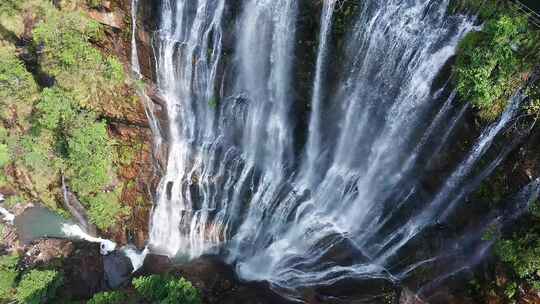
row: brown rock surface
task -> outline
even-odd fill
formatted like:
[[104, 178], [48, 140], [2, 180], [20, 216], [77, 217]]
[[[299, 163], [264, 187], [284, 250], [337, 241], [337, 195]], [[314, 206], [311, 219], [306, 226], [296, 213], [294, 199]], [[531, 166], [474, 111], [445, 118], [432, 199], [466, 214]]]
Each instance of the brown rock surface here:
[[88, 14], [91, 18], [105, 25], [118, 29], [123, 29], [125, 25], [124, 24], [124, 18], [123, 13], [118, 11], [112, 12], [103, 12], [95, 10], [91, 10]]

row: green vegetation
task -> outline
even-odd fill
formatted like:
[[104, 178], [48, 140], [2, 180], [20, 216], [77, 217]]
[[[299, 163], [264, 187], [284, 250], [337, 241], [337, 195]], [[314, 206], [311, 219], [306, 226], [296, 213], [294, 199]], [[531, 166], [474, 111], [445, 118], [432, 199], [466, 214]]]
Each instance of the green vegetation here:
[[69, 133], [70, 136], [67, 138], [68, 168], [72, 188], [80, 194], [86, 196], [96, 190], [100, 190], [110, 182], [110, 177], [112, 173], [112, 162], [113, 154], [112, 143], [108, 137], [106, 126], [103, 122], [97, 122], [90, 116], [78, 116], [78, 123]]
[[18, 256], [12, 255], [7, 255], [5, 256], [0, 256], [0, 303], [4, 301], [10, 300], [14, 297], [15, 287], [15, 283], [18, 273], [16, 268], [19, 260]]
[[507, 284], [505, 295], [511, 299], [515, 295], [515, 291], [520, 283], [525, 283], [530, 287], [536, 290], [540, 290], [540, 202], [537, 202], [532, 205], [529, 217], [525, 219], [527, 224], [516, 225], [517, 229], [509, 237], [505, 237], [497, 241], [494, 247], [494, 251], [501, 261], [510, 267], [514, 279]]
[[[1, 106], [0, 119], [12, 120], [14, 112], [23, 117], [29, 115], [31, 110], [31, 104], [37, 95], [38, 91], [32, 75], [25, 68], [23, 63], [15, 56], [15, 48], [10, 46], [4, 47], [0, 47], [0, 108]], [[18, 102], [23, 99], [29, 101], [25, 103]]]
[[18, 303], [33, 304], [44, 303], [53, 298], [57, 290], [62, 284], [63, 280], [60, 274], [53, 270], [46, 270], [42, 271], [38, 270], [33, 270], [23, 276], [16, 290], [17, 292], [15, 297]]
[[459, 46], [455, 72], [458, 92], [463, 100], [470, 101], [479, 112], [480, 117], [487, 122], [495, 119], [502, 113], [510, 96], [525, 84], [531, 71], [540, 59], [540, 32], [528, 23], [527, 18], [515, 12], [510, 8], [512, 4], [493, 1], [455, 1], [452, 10], [457, 11], [477, 11], [484, 22], [482, 31], [469, 33]]
[[[510, 97], [527, 83], [533, 70], [540, 62], [540, 30], [529, 22], [528, 18], [515, 10], [511, 1], [495, 0], [452, 0], [449, 11], [453, 14], [459, 13], [477, 15], [483, 26], [481, 31], [469, 33], [459, 45], [454, 73], [457, 90], [462, 100], [471, 102], [483, 122], [495, 121], [504, 110]], [[535, 215], [529, 216], [513, 230], [502, 235], [497, 234], [486, 235], [486, 239], [495, 240], [494, 253], [503, 264], [507, 266], [505, 273], [508, 280], [493, 282], [485, 282], [486, 286], [480, 287], [478, 281], [475, 288], [478, 293], [487, 290], [484, 294], [498, 295], [510, 302], [518, 295], [518, 291], [524, 288], [540, 289], [540, 213]], [[496, 171], [490, 179], [484, 183], [474, 196], [475, 201], [486, 203], [490, 206], [509, 194], [507, 185], [512, 184], [503, 168]], [[526, 94], [530, 97], [526, 110], [527, 114], [538, 117], [540, 113], [540, 91], [538, 84], [527, 87]]]
[[504, 239], [497, 242], [495, 248], [495, 252], [501, 260], [511, 266], [518, 278], [525, 281], [537, 290], [540, 290], [540, 236], [535, 233], [527, 233], [524, 235], [516, 235], [511, 239]]
[[87, 303], [88, 304], [120, 304], [125, 303], [125, 300], [127, 296], [122, 292], [117, 291], [113, 291], [111, 292], [102, 292], [94, 295]]
[[[123, 107], [117, 105], [118, 101], [125, 102], [125, 98], [119, 98], [118, 92], [124, 91], [126, 77], [122, 63], [114, 57], [100, 51], [94, 44], [102, 42], [105, 36], [104, 27], [84, 14], [79, 8], [85, 1], [70, 1], [62, 4], [62, 10], [57, 9], [50, 1], [40, 0], [15, 1], [9, 0], [0, 3], [0, 12], [9, 17], [0, 19], [0, 24], [15, 35], [23, 35], [23, 15], [36, 17], [31, 33], [32, 38], [22, 50], [11, 41], [0, 35], [0, 175], [2, 183], [20, 189], [20, 196], [8, 197], [13, 203], [30, 199], [41, 202], [51, 209], [62, 213], [60, 182], [62, 175], [89, 211], [90, 220], [104, 230], [114, 225], [126, 212], [126, 208], [121, 206], [118, 191], [123, 187], [114, 185], [118, 166], [127, 164], [118, 160], [115, 142], [108, 133], [108, 127], [102, 118], [108, 112], [116, 113]], [[49, 87], [40, 87], [36, 71], [54, 80]], [[87, 5], [94, 7], [101, 6], [103, 1], [87, 1]], [[24, 63], [19, 57], [19, 53], [26, 53], [25, 58], [34, 58]], [[18, 177], [7, 174], [7, 165]], [[22, 10], [31, 14], [19, 14]]]
[[90, 109], [94, 111], [101, 111], [105, 105], [103, 104], [105, 97], [114, 95], [114, 91], [124, 82], [125, 76], [122, 65], [116, 58], [103, 56], [100, 51], [92, 46], [91, 41], [99, 41], [103, 39], [103, 30], [100, 24], [86, 17], [80, 11], [68, 12], [61, 12], [57, 10], [48, 10], [45, 20], [37, 25], [33, 32], [34, 40], [37, 46], [44, 46], [41, 51], [40, 62], [41, 66], [46, 73], [56, 78], [59, 87], [70, 92], [74, 98], [75, 102], [82, 108]]
[[168, 276], [150, 275], [152, 276], [144, 276], [133, 279], [133, 286], [141, 296], [148, 300], [165, 304], [173, 304], [177, 303], [188, 304], [200, 304], [201, 300], [199, 292], [191, 283], [183, 278], [176, 278]]
[[119, 215], [125, 215], [129, 214], [129, 207], [122, 207], [119, 202], [118, 195], [117, 193], [112, 192], [110, 193], [100, 193], [93, 197], [90, 197], [83, 201], [85, 205], [89, 206], [88, 214], [91, 222], [95, 224], [99, 229], [105, 229], [115, 224]]
[[18, 0], [2, 0], [2, 2], [0, 2], [0, 16], [5, 15], [9, 16], [13, 15], [19, 11], [20, 9], [20, 1]]

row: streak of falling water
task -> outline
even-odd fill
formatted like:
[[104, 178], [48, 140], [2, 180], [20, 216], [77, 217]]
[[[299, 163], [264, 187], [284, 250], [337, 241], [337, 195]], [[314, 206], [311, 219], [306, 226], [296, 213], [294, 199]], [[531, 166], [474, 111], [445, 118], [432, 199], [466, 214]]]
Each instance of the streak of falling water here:
[[138, 0], [131, 0], [131, 20], [132, 22], [131, 27], [132, 31], [131, 36], [131, 67], [134, 74], [137, 79], [140, 78], [141, 73], [136, 41], [137, 27], [137, 16]]
[[[457, 127], [467, 106], [455, 106], [455, 92], [446, 87], [434, 91], [437, 74], [455, 53], [459, 41], [474, 28], [472, 20], [462, 16], [450, 16], [447, 11], [449, 1], [395, 0], [363, 0], [338, 54], [329, 53], [337, 1], [323, 1], [311, 100], [311, 111], [304, 149], [298, 150], [294, 108], [298, 92], [295, 71], [300, 4], [295, 0], [246, 0], [239, 2], [220, 0], [162, 0], [159, 29], [154, 38], [158, 88], [166, 103], [169, 152], [165, 174], [160, 183], [151, 222], [150, 247], [168, 254], [195, 257], [205, 253], [218, 253], [235, 265], [239, 276], [249, 280], [267, 280], [275, 287], [288, 290], [320, 284], [328, 285], [346, 278], [383, 278], [395, 281], [425, 261], [412, 261], [408, 266], [396, 263], [406, 245], [429, 226], [458, 207], [461, 197], [471, 189], [463, 187], [468, 177], [480, 182], [509, 152], [503, 150], [479, 176], [472, 174], [498, 135], [515, 116], [523, 99], [518, 93], [513, 99], [501, 119], [483, 132], [469, 153], [431, 195], [422, 195], [421, 180], [432, 164], [431, 152], [439, 153]], [[331, 57], [340, 57], [342, 68], [336, 74], [336, 87], [332, 93], [325, 79]], [[340, 247], [351, 258], [342, 262], [334, 253]]]
[[[311, 102], [312, 106], [312, 110], [310, 120], [306, 152], [305, 171], [301, 173], [302, 178], [317, 178], [317, 165], [322, 154], [321, 149], [322, 145], [321, 140], [321, 110], [323, 99], [325, 95], [324, 86], [324, 74], [327, 70], [329, 41], [334, 12], [337, 0], [325, 0], [321, 17], [321, 28], [314, 82]], [[316, 182], [312, 180], [307, 182], [310, 185]]]

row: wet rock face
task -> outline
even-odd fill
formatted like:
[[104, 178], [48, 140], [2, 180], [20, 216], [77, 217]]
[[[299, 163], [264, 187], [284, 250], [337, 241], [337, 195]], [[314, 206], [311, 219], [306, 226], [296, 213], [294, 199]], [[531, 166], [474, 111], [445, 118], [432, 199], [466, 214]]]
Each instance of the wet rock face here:
[[141, 275], [152, 274], [156, 274], [167, 273], [173, 269], [173, 264], [172, 260], [168, 257], [163, 255], [153, 254], [148, 254], [145, 259], [141, 268], [136, 273]]
[[159, 6], [161, 5], [161, 1], [149, 0], [140, 0], [138, 4], [137, 25], [137, 29], [136, 38], [141, 72], [145, 78], [155, 82], [156, 78], [155, 72], [153, 68], [154, 66], [154, 58], [151, 45], [152, 37], [152, 33], [157, 30], [159, 19]]
[[236, 277], [232, 267], [216, 257], [205, 256], [181, 265], [173, 265], [173, 262], [168, 257], [159, 255], [149, 254], [146, 258], [143, 267], [136, 273], [139, 275], [170, 273], [178, 277], [184, 277], [200, 290], [203, 296], [203, 303], [210, 304], [286, 304], [291, 303], [274, 293], [267, 284], [258, 282], [250, 283], [242, 282]]

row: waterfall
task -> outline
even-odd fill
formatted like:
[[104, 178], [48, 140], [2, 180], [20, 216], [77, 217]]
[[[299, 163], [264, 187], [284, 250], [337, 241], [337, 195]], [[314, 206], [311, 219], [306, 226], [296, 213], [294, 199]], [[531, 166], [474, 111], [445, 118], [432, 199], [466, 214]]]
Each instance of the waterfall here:
[[3, 220], [9, 223], [13, 224], [15, 217], [15, 216], [6, 209], [2, 207], [0, 207], [0, 213], [3, 217]]
[[62, 231], [67, 237], [72, 238], [84, 240], [90, 242], [96, 243], [100, 243], [100, 254], [105, 255], [115, 250], [117, 246], [115, 242], [105, 239], [95, 237], [91, 236], [85, 232], [83, 230], [80, 226], [73, 224], [66, 224], [68, 223], [62, 225]]
[[132, 29], [131, 36], [131, 65], [132, 71], [136, 79], [140, 79], [141, 75], [139, 59], [138, 57], [136, 37], [137, 31], [137, 26], [138, 0], [131, 0], [131, 31]]
[[[500, 120], [484, 130], [470, 150], [435, 190], [425, 191], [422, 186], [437, 154], [441, 153], [462, 120], [468, 104], [458, 105], [450, 83], [436, 89], [437, 74], [455, 53], [459, 41], [474, 28], [472, 20], [463, 16], [450, 16], [447, 11], [449, 1], [393, 0], [361, 1], [339, 49], [333, 53], [329, 51], [338, 8], [335, 0], [323, 0], [311, 92], [299, 92], [296, 61], [301, 4], [295, 0], [246, 0], [234, 2], [222, 0], [162, 0], [159, 28], [153, 38], [159, 95], [166, 101], [168, 157], [165, 173], [158, 187], [150, 228], [150, 249], [174, 256], [194, 258], [204, 254], [218, 254], [235, 266], [239, 276], [247, 280], [265, 280], [278, 289], [293, 290], [307, 286], [329, 285], [343, 279], [373, 279], [399, 280], [421, 265], [438, 260], [436, 256], [403, 265], [403, 250], [418, 236], [450, 215], [473, 189], [466, 184], [473, 179], [475, 186], [490, 174], [511, 150], [495, 151], [496, 158], [478, 174], [479, 162], [494, 148], [492, 144], [517, 114], [524, 97], [519, 92], [510, 101]], [[307, 130], [294, 131], [303, 124], [297, 112], [298, 95], [311, 94]], [[330, 79], [330, 62], [340, 66]], [[335, 255], [336, 248], [342, 248], [342, 254]]]
[[[13, 224], [15, 217], [15, 215], [10, 212], [6, 209], [2, 207], [0, 207], [0, 213], [3, 217], [3, 220], [8, 223]], [[0, 203], [4, 201], [5, 199], [3, 194], [1, 192], [0, 194]]]
[[[324, 76], [327, 66], [328, 47], [333, 16], [337, 0], [326, 0], [323, 5], [323, 11], [321, 15], [321, 26], [320, 37], [313, 90], [312, 99], [311, 98], [312, 109], [307, 140], [305, 168], [301, 174], [307, 178], [312, 178], [316, 177], [317, 171], [317, 164], [321, 155], [321, 139], [320, 135], [321, 131], [321, 103], [325, 95], [323, 82], [325, 81]], [[315, 182], [312, 180], [307, 182], [309, 186]]]

